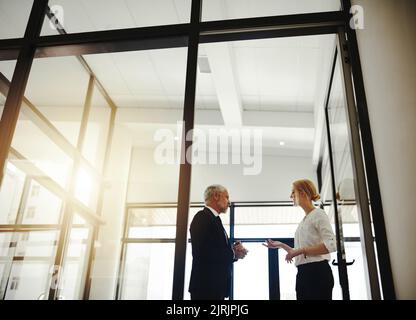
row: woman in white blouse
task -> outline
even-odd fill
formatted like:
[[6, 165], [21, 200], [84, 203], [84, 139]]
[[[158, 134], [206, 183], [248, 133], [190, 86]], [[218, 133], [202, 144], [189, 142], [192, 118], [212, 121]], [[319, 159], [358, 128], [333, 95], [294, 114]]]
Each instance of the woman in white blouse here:
[[286, 261], [291, 262], [295, 259], [295, 264], [298, 269], [296, 280], [296, 292], [298, 300], [319, 300], [317, 299], [331, 300], [334, 281], [331, 269], [329, 265], [330, 253], [336, 251], [336, 244], [335, 237], [328, 218], [324, 210], [315, 207], [312, 202], [321, 199], [312, 181], [304, 179], [293, 182], [291, 197], [295, 206], [299, 206], [305, 211], [305, 216], [299, 224], [295, 234], [294, 249], [280, 241], [267, 240], [264, 245], [270, 248], [282, 248], [287, 252]]

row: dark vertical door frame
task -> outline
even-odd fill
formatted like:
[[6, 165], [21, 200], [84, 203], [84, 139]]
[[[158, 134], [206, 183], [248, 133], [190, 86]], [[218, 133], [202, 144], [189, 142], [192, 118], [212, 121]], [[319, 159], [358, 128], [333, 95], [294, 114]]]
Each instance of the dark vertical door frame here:
[[[230, 235], [229, 240], [230, 238], [230, 243], [234, 243], [235, 235], [234, 236], [235, 218], [235, 205], [232, 201], [230, 204], [230, 226], [229, 224], [230, 230]], [[230, 295], [229, 299], [232, 300], [234, 299], [234, 264], [232, 264], [231, 268], [231, 272]]]
[[335, 51], [331, 74], [330, 83], [325, 104], [325, 118], [326, 132], [328, 147], [328, 155], [330, 167], [331, 183], [332, 194], [334, 210], [334, 218], [336, 233], [337, 255], [337, 259], [339, 280], [342, 292], [343, 300], [350, 300], [349, 284], [343, 237], [342, 217], [338, 209], [336, 190], [335, 175], [334, 163], [333, 158], [330, 126], [329, 113], [328, 109], [333, 83], [335, 70], [337, 63], [338, 53]]
[[22, 102], [34, 57], [36, 49], [35, 43], [41, 32], [47, 6], [49, 0], [39, 0], [34, 2], [31, 10], [23, 41], [23, 45], [19, 53], [8, 95], [7, 95], [3, 112], [0, 123], [0, 186], [2, 182], [5, 166], [20, 112]]
[[268, 260], [269, 282], [269, 299], [272, 300], [280, 300], [280, 285], [279, 262], [279, 249], [270, 249], [269, 247], [268, 252]]
[[182, 138], [181, 162], [180, 167], [178, 195], [177, 220], [174, 265], [172, 300], [183, 300], [184, 292], [185, 267], [186, 259], [187, 235], [188, 218], [190, 201], [191, 171], [191, 159], [187, 159], [187, 155], [191, 155], [192, 145], [192, 135], [187, 133], [193, 132], [194, 124], [195, 104], [197, 69], [197, 65], [199, 38], [199, 25], [201, 18], [201, 12], [202, 0], [192, 0], [191, 15], [191, 27], [189, 35], [188, 44], [187, 65], [186, 78], [183, 123], [184, 128]]
[[363, 241], [362, 244], [364, 264], [368, 275], [368, 282], [371, 300], [381, 300], [380, 285], [378, 279], [378, 273], [371, 224], [371, 216], [367, 191], [367, 184], [360, 137], [360, 129], [356, 110], [354, 93], [351, 72], [349, 63], [350, 61], [347, 48], [344, 28], [340, 28], [338, 34], [338, 46], [339, 60], [341, 67], [341, 74], [343, 78], [344, 86], [344, 93], [346, 105], [346, 113], [348, 133], [348, 137], [352, 160], [353, 175], [355, 180], [354, 187], [357, 200], [357, 208], [360, 225], [361, 236]]
[[354, 87], [357, 111], [357, 117], [360, 125], [361, 137], [363, 146], [362, 151], [364, 157], [365, 169], [368, 185], [368, 189], [376, 243], [378, 263], [383, 294], [383, 298], [389, 300], [395, 300], [396, 296], [394, 284], [385, 223], [378, 176], [377, 171], [373, 142], [370, 124], [361, 63], [359, 54], [357, 38], [355, 30], [349, 27], [348, 23], [352, 17], [351, 10], [351, 0], [341, 0], [346, 23], [347, 24], [345, 32], [347, 37], [346, 48], [349, 54], [350, 70]]

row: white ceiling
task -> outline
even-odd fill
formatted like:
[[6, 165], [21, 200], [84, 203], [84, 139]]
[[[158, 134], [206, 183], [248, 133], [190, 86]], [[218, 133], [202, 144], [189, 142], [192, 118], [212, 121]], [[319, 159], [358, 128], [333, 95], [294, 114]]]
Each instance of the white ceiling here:
[[[196, 103], [197, 113], [204, 109], [218, 112], [223, 123], [211, 123], [215, 125], [260, 127], [274, 141], [285, 140], [288, 151], [291, 142], [306, 155], [312, 155], [314, 130], [313, 125], [313, 113], [325, 88], [323, 84], [326, 80], [334, 43], [334, 35], [242, 41], [200, 45], [199, 55], [207, 57], [213, 73], [198, 73]], [[90, 55], [85, 58], [120, 110], [131, 108], [147, 110], [182, 110], [184, 101], [187, 48], [170, 49]], [[50, 0], [50, 6], [59, 5], [64, 9], [63, 24], [68, 33], [189, 22], [190, 0], [153, 0], [149, 7], [149, 1], [141, 0]], [[26, 95], [35, 105], [62, 107], [83, 105], [88, 77], [74, 57], [35, 59], [30, 75]], [[203, 1], [203, 20], [238, 18], [335, 10], [339, 9], [339, 1], [329, 0], [279, 0], [226, 0]], [[25, 27], [11, 29], [10, 25], [24, 25], [31, 4], [29, 0], [10, 1], [0, 0], [0, 38], [22, 36]], [[311, 124], [291, 122], [291, 127], [257, 120], [248, 124], [248, 112], [273, 112], [277, 115], [285, 113], [310, 114]], [[0, 71], [11, 77], [12, 65], [8, 62], [0, 62]], [[45, 20], [42, 35], [57, 34]], [[167, 121], [161, 119], [155, 119], [157, 126]], [[132, 134], [142, 134], [133, 129]]]

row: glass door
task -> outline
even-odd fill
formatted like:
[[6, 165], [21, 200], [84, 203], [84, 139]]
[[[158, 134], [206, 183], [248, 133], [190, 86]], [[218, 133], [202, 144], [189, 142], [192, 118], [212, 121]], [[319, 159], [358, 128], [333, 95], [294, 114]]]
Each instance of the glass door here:
[[338, 46], [335, 54], [330, 87], [326, 103], [325, 112], [327, 131], [327, 139], [323, 154], [321, 171], [322, 183], [321, 191], [323, 198], [329, 205], [329, 213], [337, 234], [337, 244], [338, 248], [337, 261], [333, 261], [333, 267], [338, 266], [334, 273], [338, 278], [339, 286], [335, 287], [334, 295], [342, 296], [343, 299], [380, 299], [380, 293], [376, 258], [374, 247], [373, 225], [371, 216], [361, 143], [360, 131], [358, 124], [354, 90], [352, 82], [351, 69], [344, 32], [340, 30], [338, 37]]

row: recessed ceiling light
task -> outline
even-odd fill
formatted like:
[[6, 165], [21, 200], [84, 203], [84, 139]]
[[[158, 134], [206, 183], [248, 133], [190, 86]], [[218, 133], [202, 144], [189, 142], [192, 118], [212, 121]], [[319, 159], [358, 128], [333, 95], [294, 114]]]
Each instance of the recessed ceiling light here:
[[285, 144], [285, 142], [284, 141], [280, 141], [279, 145], [280, 143], [280, 146], [284, 146]]

